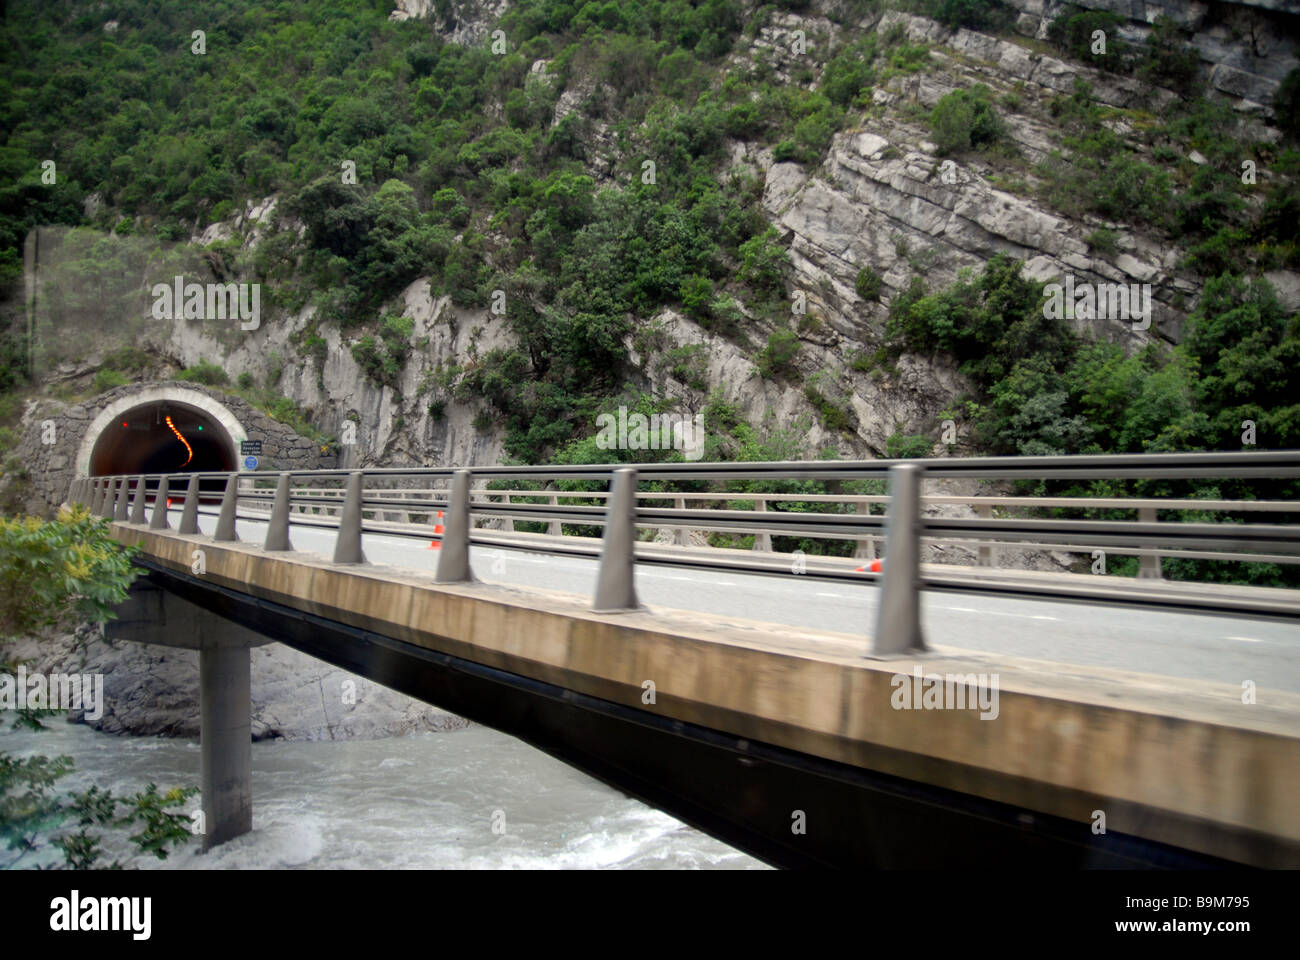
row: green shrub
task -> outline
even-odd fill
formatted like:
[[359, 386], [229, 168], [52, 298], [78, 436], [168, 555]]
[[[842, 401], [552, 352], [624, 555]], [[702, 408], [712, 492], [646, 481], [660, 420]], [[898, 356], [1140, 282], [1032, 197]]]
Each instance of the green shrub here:
[[221, 367], [208, 361], [204, 360], [178, 373], [175, 378], [182, 381], [195, 382], [211, 386], [223, 386], [229, 384], [229, 377]]
[[934, 15], [935, 19], [951, 28], [966, 27], [974, 29], [1003, 26], [1011, 20], [1011, 12], [1007, 5], [997, 0], [939, 0]]
[[1284, 79], [1274, 98], [1275, 121], [1279, 129], [1292, 138], [1300, 138], [1300, 67], [1291, 70]]
[[135, 347], [127, 346], [114, 351], [105, 357], [104, 366], [129, 373], [138, 373], [148, 366], [150, 359], [149, 355], [143, 350]]
[[792, 139], [786, 139], [778, 143], [773, 149], [773, 161], [779, 163], [799, 161], [800, 153], [798, 145]]
[[883, 282], [881, 277], [871, 268], [865, 266], [859, 270], [855, 282], [855, 290], [862, 299], [869, 302], [878, 300], [881, 292]]
[[977, 84], [969, 90], [956, 90], [942, 97], [930, 113], [930, 126], [941, 155], [960, 153], [982, 145], [993, 143], [1004, 136], [1005, 128], [992, 103], [989, 89], [984, 84]]
[[771, 227], [762, 234], [740, 245], [741, 265], [737, 276], [741, 281], [749, 284], [761, 296], [768, 298], [778, 297], [783, 293], [784, 272], [788, 262], [785, 248], [779, 243], [776, 229]]
[[759, 356], [756, 365], [761, 376], [767, 379], [789, 376], [795, 372], [794, 360], [800, 350], [800, 343], [797, 335], [793, 330], [779, 329], [769, 335], [766, 346]]
[[98, 394], [113, 388], [129, 384], [129, 379], [116, 369], [105, 368], [98, 371], [94, 379], [93, 387]]
[[877, 54], [878, 36], [873, 33], [866, 38], [846, 47], [828, 62], [823, 72], [821, 88], [826, 97], [841, 108], [860, 105], [869, 97], [870, 87], [874, 79], [874, 71], [871, 65]]
[[695, 275], [686, 280], [681, 286], [680, 291], [683, 304], [688, 313], [696, 319], [707, 317], [709, 305], [714, 299], [714, 284], [706, 277]]
[[[1126, 22], [1125, 18], [1107, 10], [1086, 10], [1070, 5], [1048, 26], [1048, 38], [1074, 58], [1100, 68], [1115, 72], [1125, 72], [1129, 67], [1129, 48], [1118, 36], [1118, 28]], [[1094, 35], [1098, 30], [1104, 35], [1105, 53], [1093, 53]]]
[[[192, 837], [190, 819], [180, 807], [198, 791], [195, 787], [160, 792], [154, 784], [135, 794], [119, 796], [95, 786], [86, 791], [55, 792], [55, 784], [73, 769], [70, 757], [19, 756], [0, 751], [0, 835], [6, 839], [6, 868], [54, 866], [42, 855], [58, 850], [66, 867], [85, 870], [99, 865], [102, 837], [87, 830], [91, 826], [136, 829], [128, 838], [139, 850], [165, 860], [170, 846], [182, 845]], [[70, 629], [79, 622], [111, 620], [139, 571], [131, 564], [138, 547], [124, 548], [109, 535], [106, 522], [79, 506], [62, 509], [55, 520], [0, 518], [0, 645], [17, 636], [28, 636], [49, 628]], [[45, 729], [42, 718], [59, 711], [28, 708], [6, 712], [16, 728]], [[0, 653], [0, 668], [12, 673], [18, 666]]]
[[927, 457], [931, 454], [933, 447], [933, 441], [926, 435], [905, 435], [897, 431], [886, 439], [886, 456], [890, 459], [902, 459]]
[[1119, 252], [1119, 234], [1114, 230], [1107, 228], [1101, 228], [1089, 234], [1086, 240], [1089, 246], [1101, 253], [1113, 255]]
[[854, 425], [854, 419], [850, 411], [844, 406], [833, 401], [827, 397], [811, 383], [805, 385], [804, 396], [815, 409], [821, 423], [829, 430], [851, 430]]
[[66, 627], [80, 619], [106, 620], [115, 618], [114, 608], [125, 599], [127, 589], [139, 572], [130, 562], [139, 548], [121, 546], [108, 533], [106, 524], [82, 507], [61, 510], [56, 520], [0, 518], [0, 634], [0, 639], [26, 635], [45, 628]]
[[1174, 90], [1184, 97], [1192, 96], [1199, 86], [1200, 68], [1200, 58], [1196, 49], [1184, 43], [1183, 30], [1171, 19], [1161, 14], [1156, 20], [1145, 44], [1142, 60], [1138, 68], [1138, 75], [1147, 82]]
[[728, 295], [717, 298], [710, 303], [706, 320], [700, 321], [704, 327], [725, 336], [735, 336], [741, 332], [741, 323], [745, 319], [740, 306], [734, 298]]

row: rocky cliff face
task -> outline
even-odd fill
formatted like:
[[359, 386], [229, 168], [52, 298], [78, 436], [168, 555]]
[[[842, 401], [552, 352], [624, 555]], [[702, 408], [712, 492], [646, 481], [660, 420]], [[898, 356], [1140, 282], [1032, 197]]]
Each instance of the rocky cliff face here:
[[1019, 13], [1016, 29], [1026, 36], [1044, 38], [1048, 25], [1070, 4], [1088, 9], [1108, 11], [1128, 20], [1121, 34], [1126, 41], [1143, 42], [1158, 17], [1166, 17], [1191, 33], [1188, 42], [1197, 49], [1207, 69], [1210, 87], [1232, 100], [1238, 110], [1271, 116], [1273, 99], [1283, 78], [1296, 66], [1300, 45], [1295, 32], [1296, 4], [1290, 0], [1172, 0], [1151, 3], [1146, 0], [1068, 0], [1006, 0]]
[[[880, 347], [890, 299], [918, 276], [933, 290], [1001, 251], [1025, 260], [1029, 275], [1046, 281], [1070, 273], [1079, 281], [1152, 284], [1154, 313], [1149, 330], [1116, 321], [1093, 321], [1079, 332], [1138, 346], [1153, 337], [1175, 342], [1200, 290], [1196, 277], [1178, 268], [1184, 252], [1155, 237], [1094, 217], [1068, 218], [1044, 206], [1027, 184], [1033, 167], [1061, 143], [1059, 127], [1048, 111], [1050, 101], [1086, 78], [1097, 101], [1124, 112], [1110, 124], [1127, 134], [1174, 97], [1136, 80], [1065, 61], [1037, 39], [1064, 6], [1056, 0], [1014, 0], [1022, 38], [998, 38], [895, 11], [862, 23], [843, 23], [832, 0], [819, 0], [800, 13], [778, 11], [734, 51], [734, 65], [766, 61], [780, 81], [811, 86], [838, 46], [873, 29], [930, 47], [923, 68], [897, 73], [877, 85], [863, 126], [837, 134], [820, 168], [773, 162], [771, 151], [742, 141], [731, 144], [733, 165], [761, 179], [764, 210], [789, 248], [788, 294], [805, 299], [806, 313], [788, 318], [799, 334], [798, 376], [777, 381], [758, 376], [756, 357], [775, 325], [750, 317], [744, 344], [716, 336], [671, 310], [647, 321], [659, 349], [645, 349], [644, 329], [628, 339], [635, 381], [696, 411], [710, 391], [720, 391], [752, 424], [799, 425], [807, 457], [829, 448], [846, 457], [880, 456], [890, 434], [931, 431], [945, 405], [964, 390], [960, 376], [942, 359], [905, 356], [894, 366], [861, 362]], [[444, 371], [471, 368], [490, 350], [513, 342], [504, 321], [486, 310], [465, 310], [431, 293], [429, 278], [415, 281], [387, 309], [412, 319], [411, 353], [394, 387], [369, 380], [350, 350], [359, 336], [319, 323], [325, 350], [303, 351], [300, 336], [318, 321], [310, 308], [267, 319], [259, 330], [237, 337], [185, 319], [150, 333], [153, 348], [179, 367], [207, 361], [221, 365], [233, 379], [246, 372], [295, 401], [322, 432], [341, 437], [347, 419], [356, 423], [356, 444], [340, 447], [339, 466], [492, 463], [503, 457], [503, 431], [474, 407], [440, 395], [434, 387]], [[1277, 140], [1268, 123], [1272, 92], [1296, 60], [1295, 39], [1281, 30], [1296, 19], [1270, 3], [1155, 3], [1085, 0], [1083, 6], [1119, 11], [1134, 41], [1163, 13], [1187, 27], [1210, 72], [1211, 86], [1241, 111], [1252, 139]], [[929, 139], [927, 113], [942, 96], [980, 82], [994, 91], [1016, 156], [1013, 168], [974, 155], [946, 165]], [[273, 196], [193, 238], [253, 248], [272, 230], [297, 228], [279, 215]], [[508, 4], [454, 3], [439, 30], [486, 36]], [[598, 183], [611, 183], [621, 141], [603, 134], [597, 122], [585, 163]], [[698, 344], [703, 360], [688, 382], [665, 373], [664, 351]], [[599, 81], [580, 76], [559, 93], [555, 118], [577, 107]], [[827, 426], [804, 386], [851, 416], [848, 429]], [[878, 300], [863, 301], [853, 283], [864, 266], [884, 280]], [[1278, 270], [1270, 275], [1290, 306], [1300, 302], [1300, 276]], [[403, 0], [393, 17], [439, 18], [439, 4]], [[1087, 238], [1101, 227], [1115, 230], [1118, 252], [1102, 253]], [[796, 30], [809, 40], [805, 53], [793, 53]], [[531, 72], [547, 74], [541, 60]]]

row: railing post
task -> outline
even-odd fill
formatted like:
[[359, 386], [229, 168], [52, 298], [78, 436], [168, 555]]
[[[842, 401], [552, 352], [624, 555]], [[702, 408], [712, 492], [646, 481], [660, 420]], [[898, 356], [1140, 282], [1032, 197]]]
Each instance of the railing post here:
[[613, 474], [593, 611], [603, 613], [630, 611], [640, 608], [635, 588], [634, 558], [637, 474], [634, 468], [617, 468]]
[[100, 492], [100, 482], [98, 478], [94, 478], [91, 483], [91, 491], [88, 506], [92, 515], [98, 515]]
[[[873, 538], [856, 541], [854, 559], [876, 560], [876, 544]], [[857, 501], [855, 513], [860, 516], [870, 515], [870, 503], [864, 499]]]
[[197, 474], [192, 474], [189, 479], [179, 532], [184, 535], [197, 534], [199, 530], [197, 521], [199, 492], [199, 478]]
[[[677, 546], [681, 546], [685, 547], [690, 545], [690, 538], [688, 529], [684, 527], [678, 527], [675, 531], [674, 542]], [[675, 497], [674, 504], [675, 509], [681, 510], [685, 510], [685, 499], [682, 497]]]
[[471, 471], [467, 469], [453, 470], [452, 487], [449, 494], [446, 520], [435, 578], [435, 582], [444, 584], [470, 582], [474, 579], [469, 562], [470, 497]]
[[169, 493], [169, 477], [165, 475], [161, 477], [157, 491], [154, 508], [150, 523], [150, 529], [168, 529], [167, 506], [167, 501]]
[[[996, 554], [991, 546], [984, 545], [978, 548], [978, 566], [996, 566]], [[988, 504], [977, 504], [975, 509], [978, 517], [982, 519], [992, 519], [992, 505]]]
[[[1144, 554], [1140, 556], [1139, 579], [1162, 579], [1161, 557], [1157, 554], [1149, 555]], [[1139, 508], [1138, 513], [1139, 522], [1146, 523], [1157, 523], [1157, 513], [1155, 508]]]
[[228, 479], [223, 498], [219, 517], [213, 540], [217, 542], [232, 542], [237, 540], [235, 525], [238, 496], [239, 476], [237, 472], [231, 474]]
[[264, 544], [264, 551], [288, 551], [293, 549], [289, 537], [289, 523], [290, 503], [289, 474], [281, 473], [278, 479], [273, 507]]
[[[511, 516], [507, 516], [504, 521], [503, 529], [507, 532], [515, 532], [516, 530], [514, 518]], [[509, 505], [513, 502], [509, 493], [503, 495], [502, 504]]]
[[361, 471], [352, 471], [349, 476], [345, 497], [345, 501], [341, 514], [333, 562], [340, 564], [363, 563], [365, 559], [362, 547], [362, 490], [363, 476]]
[[146, 522], [145, 503], [146, 499], [145, 492], [146, 484], [144, 476], [140, 476], [137, 481], [129, 522], [133, 524], [142, 524]]
[[[551, 520], [548, 529], [548, 535], [558, 537], [563, 537], [562, 522], [558, 520]], [[552, 494], [549, 499], [549, 504], [558, 508], [558, 496]]]
[[888, 658], [925, 649], [920, 614], [920, 487], [922, 468], [915, 464], [902, 463], [890, 467], [890, 502], [887, 522], [883, 580], [879, 595], [878, 612], [871, 657]]
[[[755, 533], [753, 550], [764, 552], [772, 552], [772, 547], [771, 536], [769, 532]], [[755, 498], [755, 510], [762, 512], [767, 512], [767, 504], [766, 499]]]
[[99, 515], [103, 518], [112, 520], [114, 516], [115, 502], [117, 487], [117, 480], [114, 478], [109, 480], [106, 490], [105, 495], [100, 507]]
[[130, 496], [129, 481], [127, 478], [123, 477], [119, 483], [119, 490], [113, 514], [113, 520], [116, 522], [125, 522], [129, 515], [129, 500]]

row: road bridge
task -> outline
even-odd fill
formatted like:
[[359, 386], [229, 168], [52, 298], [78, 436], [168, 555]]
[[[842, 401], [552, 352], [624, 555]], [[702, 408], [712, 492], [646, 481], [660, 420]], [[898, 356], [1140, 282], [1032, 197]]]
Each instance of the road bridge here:
[[[1182, 501], [1131, 504], [1139, 520], [1077, 519], [1025, 516], [1025, 505], [978, 504], [971, 519], [925, 516], [925, 476], [1295, 477], [1300, 453], [1132, 457], [990, 458], [904, 462], [674, 465], [142, 475], [77, 480], [71, 495], [111, 519], [115, 537], [138, 548], [148, 575], [129, 603], [118, 635], [201, 646], [204, 700], [225, 705], [211, 735], [213, 769], [237, 742], [247, 749], [247, 646], [263, 635], [514, 735], [755, 855], [779, 865], [955, 866], [982, 863], [1085, 866], [1300, 865], [1300, 821], [1293, 800], [1300, 777], [1300, 699], [1294, 653], [1300, 609], [1293, 591], [1165, 581], [1154, 575], [1131, 579], [919, 563], [921, 542], [969, 540], [995, 553], [1045, 543], [1080, 549], [1293, 563], [1300, 551], [1285, 501], [1264, 508], [1212, 504], [1228, 520], [1253, 513], [1264, 523], [1170, 522]], [[856, 542], [855, 552], [884, 547], [880, 573], [856, 558], [817, 557], [639, 542], [640, 529], [714, 530]], [[809, 476], [836, 481], [887, 480], [884, 493], [835, 495], [815, 510], [756, 509], [755, 495], [726, 486]], [[233, 753], [223, 778], [205, 776], [204, 804], [216, 843], [251, 823], [251, 792]]]

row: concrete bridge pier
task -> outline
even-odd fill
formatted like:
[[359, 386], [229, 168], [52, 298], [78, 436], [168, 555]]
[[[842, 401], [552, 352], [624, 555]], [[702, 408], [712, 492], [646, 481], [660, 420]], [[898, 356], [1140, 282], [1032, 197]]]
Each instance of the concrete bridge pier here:
[[252, 830], [251, 743], [251, 648], [272, 640], [199, 607], [171, 592], [162, 590], [147, 580], [139, 580], [132, 587], [127, 601], [118, 608], [118, 620], [108, 622], [108, 638], [195, 649], [199, 652], [201, 787], [203, 846], [205, 851]]
[[246, 643], [212, 643], [200, 649], [201, 777], [201, 793], [205, 827], [203, 843], [205, 850], [252, 830], [250, 648]]

